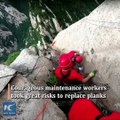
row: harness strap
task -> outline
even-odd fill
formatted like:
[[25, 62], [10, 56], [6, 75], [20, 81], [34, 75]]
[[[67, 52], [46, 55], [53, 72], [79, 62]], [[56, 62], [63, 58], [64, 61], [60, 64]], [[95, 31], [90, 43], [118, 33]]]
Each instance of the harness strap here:
[[102, 114], [103, 115], [99, 115], [94, 119], [96, 120], [100, 120], [102, 117], [107, 116], [111, 114], [112, 114], [112, 112], [108, 110], [103, 108], [103, 110], [101, 110], [99, 106], [93, 102], [93, 103]]
[[60, 70], [60, 74], [62, 75], [63, 79], [67, 79], [69, 76], [71, 72], [71, 71], [70, 69], [66, 75], [65, 76], [62, 72], [62, 70]]
[[94, 119], [96, 120], [100, 120], [104, 115], [99, 115]]
[[72, 58], [72, 62], [76, 62], [76, 55]]

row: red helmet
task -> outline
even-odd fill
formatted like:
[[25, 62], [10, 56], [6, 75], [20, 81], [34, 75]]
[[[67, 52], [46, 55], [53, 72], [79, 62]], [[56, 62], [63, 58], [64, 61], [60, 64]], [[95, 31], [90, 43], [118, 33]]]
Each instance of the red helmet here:
[[77, 54], [75, 62], [76, 61], [78, 63], [82, 62], [83, 58], [82, 56], [78, 55]]
[[60, 67], [65, 69], [68, 68], [72, 67], [72, 63], [70, 59], [67, 55], [68, 54], [62, 54], [59, 59], [59, 65]]

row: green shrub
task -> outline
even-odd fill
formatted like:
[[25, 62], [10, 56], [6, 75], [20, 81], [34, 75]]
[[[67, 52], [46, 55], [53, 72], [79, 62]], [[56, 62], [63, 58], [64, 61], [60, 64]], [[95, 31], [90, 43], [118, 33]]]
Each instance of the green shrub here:
[[15, 51], [17, 52], [10, 53], [6, 61], [5, 60], [5, 64], [10, 65], [17, 57], [20, 53], [20, 51]]
[[45, 83], [49, 86], [51, 86], [59, 84], [59, 81], [54, 74], [55, 73], [51, 73], [49, 78], [47, 82]]
[[[68, 114], [69, 109], [73, 101], [74, 100], [69, 99], [69, 101], [67, 98], [67, 100], [64, 98], [60, 99], [56, 97], [56, 98], [53, 98], [52, 100], [57, 106], [63, 110], [65, 114]], [[49, 78], [47, 82], [47, 85], [50, 86], [56, 85], [60, 85], [60, 82], [59, 81], [54, 74], [55, 73], [51, 73]], [[52, 94], [56, 94], [57, 97], [58, 92], [60, 94], [61, 94], [65, 95], [64, 94], [68, 92], [62, 91], [52, 91]]]

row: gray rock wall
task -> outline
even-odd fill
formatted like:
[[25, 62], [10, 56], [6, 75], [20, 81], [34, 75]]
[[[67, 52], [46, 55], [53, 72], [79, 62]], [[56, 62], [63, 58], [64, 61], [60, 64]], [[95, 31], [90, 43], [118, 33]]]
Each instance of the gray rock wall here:
[[[27, 120], [34, 120], [40, 111], [43, 110], [44, 104], [46, 103], [46, 99], [12, 99], [11, 101], [15, 102], [17, 107], [16, 114], [17, 112], [16, 116], [10, 117], [1, 116], [0, 119], [1, 120], [24, 120], [22, 119]], [[38, 118], [38, 120], [66, 120], [66, 117], [64, 113], [59, 109], [55, 103], [53, 103], [51, 99], [48, 99], [48, 103], [45, 109], [42, 113]], [[19, 74], [12, 80], [11, 84], [12, 85], [10, 86], [15, 85], [15, 87], [21, 88], [27, 86], [35, 87], [34, 85], [29, 82], [26, 78]], [[7, 90], [5, 90], [3, 94], [2, 93], [2, 97], [0, 94], [0, 106], [2, 106], [2, 102], [8, 101], [7, 100]], [[30, 91], [29, 94], [41, 94], [44, 92], [42, 91]], [[21, 93], [22, 95], [23, 91], [12, 91], [12, 94], [16, 94]], [[28, 92], [26, 91], [24, 91], [24, 94], [28, 94]], [[0, 107], [0, 113], [2, 113], [1, 109]]]
[[[19, 89], [22, 88], [26, 88], [26, 90], [11, 90], [11, 92], [14, 96], [16, 94], [24, 97], [16, 98], [12, 98], [11, 101], [15, 102], [17, 107], [16, 116], [10, 117], [8, 117], [2, 116], [2, 107], [0, 107], [0, 120], [34, 120], [38, 114], [39, 112], [43, 111], [41, 115], [38, 118], [38, 120], [67, 120], [67, 118], [65, 114], [60, 109], [51, 99], [39, 98], [27, 99], [26, 95], [30, 94], [38, 96], [38, 95], [42, 96], [43, 94], [47, 96], [46, 94], [49, 94], [48, 91], [43, 90], [39, 90], [29, 91], [30, 86], [32, 88], [44, 87], [46, 86], [46, 82], [48, 79], [50, 72], [49, 70], [52, 70], [52, 64], [50, 60], [43, 56], [38, 56], [37, 51], [32, 47], [31, 47], [27, 49], [24, 49], [16, 59], [9, 67], [4, 65], [0, 65], [0, 106], [2, 106], [2, 103], [6, 101], [7, 101], [7, 93], [8, 91], [6, 85], [7, 87], [8, 82], [10, 82], [12, 87], [14, 84], [15, 87]], [[45, 105], [47, 102], [48, 100], [48, 103], [45, 108]], [[16, 76], [13, 75], [16, 73]], [[15, 89], [14, 88], [14, 87], [11, 88]], [[17, 74], [16, 72], [17, 70]]]
[[27, 16], [23, 13], [22, 13], [15, 8], [11, 5], [9, 4], [12, 2], [4, 1], [0, 1], [0, 42], [1, 40], [0, 45], [0, 60], [5, 60], [7, 55], [12, 52], [24, 47], [25, 43], [23, 42], [26, 42], [22, 39], [25, 39], [26, 32], [28, 27], [28, 21], [29, 21]]

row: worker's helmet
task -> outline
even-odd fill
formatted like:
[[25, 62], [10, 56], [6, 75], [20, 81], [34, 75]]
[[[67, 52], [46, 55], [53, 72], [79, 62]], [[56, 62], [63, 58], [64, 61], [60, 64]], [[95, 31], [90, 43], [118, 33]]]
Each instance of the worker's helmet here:
[[59, 66], [64, 69], [68, 69], [68, 68], [72, 67], [72, 62], [68, 56], [66, 55], [68, 54], [62, 54], [59, 59]]
[[79, 55], [77, 55], [75, 60], [77, 63], [81, 63], [83, 59], [83, 57]]

